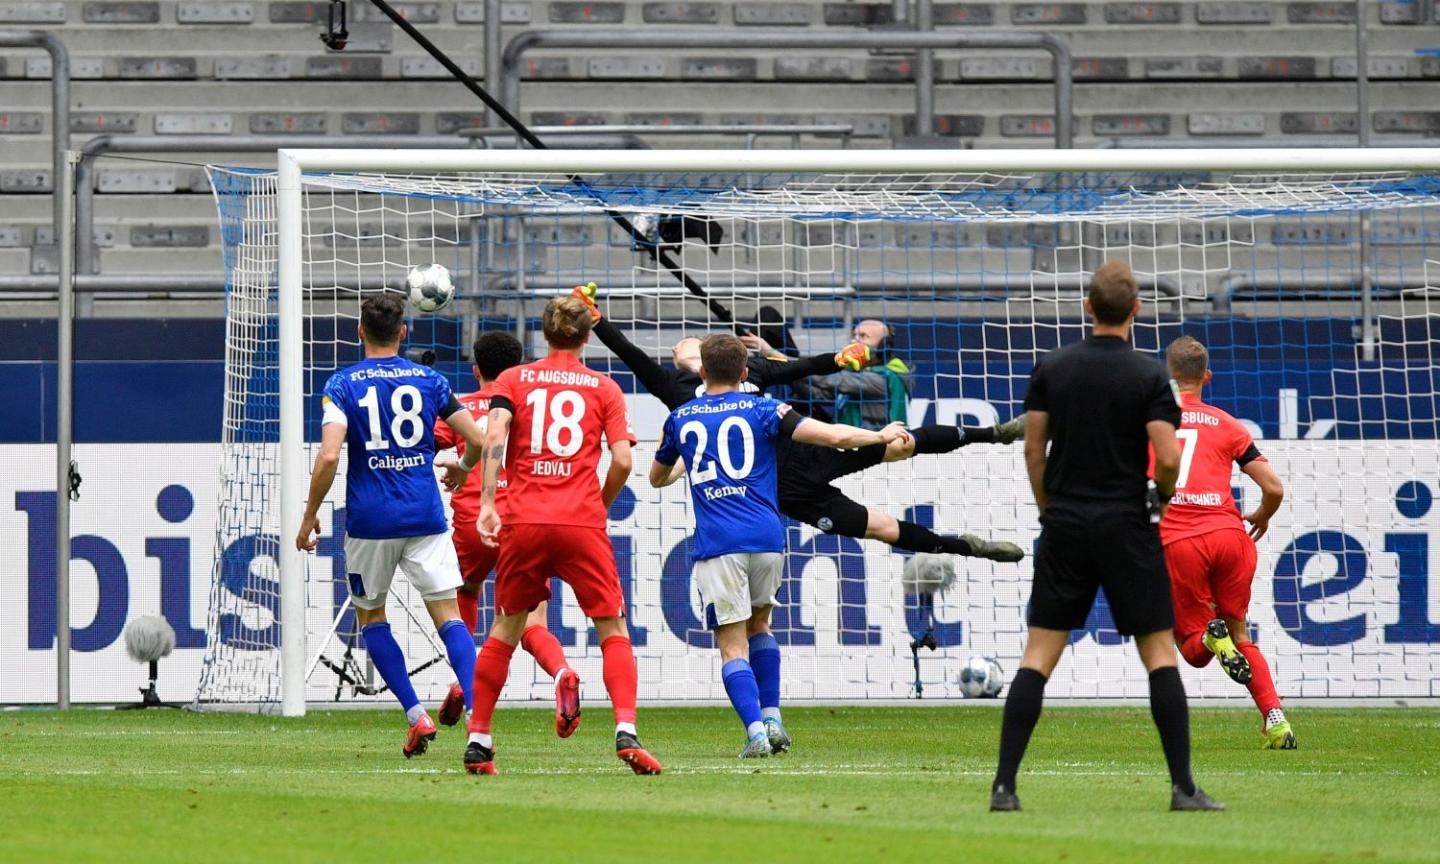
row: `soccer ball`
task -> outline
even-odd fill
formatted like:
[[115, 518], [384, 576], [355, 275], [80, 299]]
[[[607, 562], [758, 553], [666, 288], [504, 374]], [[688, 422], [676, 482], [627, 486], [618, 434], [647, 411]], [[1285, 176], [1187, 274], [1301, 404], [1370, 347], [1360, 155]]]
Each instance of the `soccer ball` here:
[[971, 657], [960, 671], [959, 681], [962, 694], [968, 698], [996, 698], [1004, 687], [1004, 671], [994, 659], [987, 657]]
[[444, 308], [452, 301], [455, 291], [449, 272], [442, 264], [428, 264], [412, 267], [407, 276], [407, 285], [411, 302], [422, 313], [434, 313]]

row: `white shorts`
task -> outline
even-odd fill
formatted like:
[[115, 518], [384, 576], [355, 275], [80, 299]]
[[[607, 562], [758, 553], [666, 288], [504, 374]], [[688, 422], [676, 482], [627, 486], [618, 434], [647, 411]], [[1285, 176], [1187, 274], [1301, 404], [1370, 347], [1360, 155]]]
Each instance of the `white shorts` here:
[[774, 605], [783, 574], [784, 558], [782, 553], [764, 553], [749, 552], [728, 554], [694, 562], [693, 578], [702, 598], [706, 626], [713, 629], [719, 626], [745, 621], [751, 617], [754, 608]]
[[353, 604], [358, 608], [371, 610], [383, 608], [397, 568], [403, 571], [410, 584], [427, 601], [455, 598], [457, 590], [463, 583], [455, 550], [448, 533], [405, 538], [370, 539], [346, 536], [345, 541], [347, 580]]

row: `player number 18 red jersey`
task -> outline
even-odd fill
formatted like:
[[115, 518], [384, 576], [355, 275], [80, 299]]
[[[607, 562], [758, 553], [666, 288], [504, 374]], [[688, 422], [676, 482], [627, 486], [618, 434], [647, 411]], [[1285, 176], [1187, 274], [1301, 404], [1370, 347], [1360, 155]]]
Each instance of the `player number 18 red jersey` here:
[[562, 524], [605, 529], [606, 513], [597, 472], [604, 441], [635, 441], [622, 391], [611, 379], [582, 365], [573, 355], [559, 351], [542, 360], [506, 370], [495, 382], [493, 398], [506, 397], [514, 408], [506, 454], [507, 493], [497, 505], [503, 524]]

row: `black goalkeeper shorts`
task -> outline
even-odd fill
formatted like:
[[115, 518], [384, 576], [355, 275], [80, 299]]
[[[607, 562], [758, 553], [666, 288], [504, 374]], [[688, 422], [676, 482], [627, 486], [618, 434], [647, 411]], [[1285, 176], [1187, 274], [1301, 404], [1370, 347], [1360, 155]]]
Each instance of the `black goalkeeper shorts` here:
[[827, 533], [858, 538], [864, 538], [868, 524], [869, 512], [866, 506], [853, 500], [831, 484], [831, 480], [875, 466], [883, 462], [886, 449], [882, 444], [853, 450], [843, 451], [784, 441], [780, 446], [777, 476], [779, 508], [786, 516], [814, 526]]
[[1081, 503], [1051, 500], [1042, 519], [1043, 528], [1037, 546], [1028, 624], [1050, 630], [1073, 630], [1085, 626], [1099, 588], [1103, 587], [1118, 632], [1125, 635], [1142, 635], [1174, 628], [1170, 583], [1157, 526], [1152, 524], [1142, 503], [1093, 501]]

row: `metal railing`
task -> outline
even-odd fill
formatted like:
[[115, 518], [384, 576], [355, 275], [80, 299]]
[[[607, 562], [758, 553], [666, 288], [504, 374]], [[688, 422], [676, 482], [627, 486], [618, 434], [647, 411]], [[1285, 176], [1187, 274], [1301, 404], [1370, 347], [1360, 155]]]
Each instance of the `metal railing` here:
[[[569, 146], [570, 139], [587, 134], [624, 136], [627, 140], [632, 138], [647, 146], [644, 136], [685, 137], [744, 135], [746, 149], [753, 149], [760, 137], [781, 136], [790, 138], [792, 149], [798, 149], [801, 137], [839, 138], [842, 149], [849, 147], [854, 130], [852, 124], [774, 124], [685, 124], [666, 126], [635, 124], [602, 124], [575, 126], [533, 126], [529, 129], [540, 138], [553, 137], [566, 139], [560, 146]], [[491, 139], [514, 139], [518, 137], [516, 132], [508, 127], [486, 127], [482, 128], [459, 130], [458, 135], [484, 142], [482, 146], [492, 146]]]
[[[500, 79], [503, 104], [514, 114], [520, 111], [520, 58], [534, 49], [565, 48], [710, 49], [752, 50], [757, 49], [907, 49], [923, 52], [929, 49], [970, 49], [1043, 50], [1051, 54], [1054, 70], [1055, 147], [1065, 149], [1073, 147], [1073, 81], [1071, 56], [1067, 41], [1050, 33], [970, 33], [899, 31], [887, 32], [760, 32], [744, 30], [532, 30], [517, 34], [507, 42], [501, 60]], [[934, 90], [932, 69], [916, 69], [916, 129], [933, 129]]]

